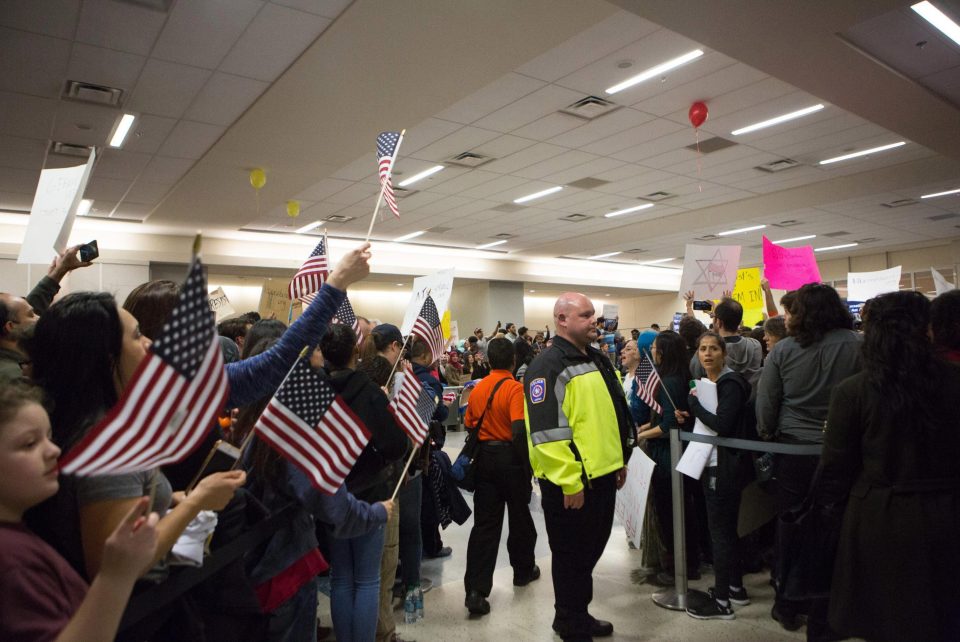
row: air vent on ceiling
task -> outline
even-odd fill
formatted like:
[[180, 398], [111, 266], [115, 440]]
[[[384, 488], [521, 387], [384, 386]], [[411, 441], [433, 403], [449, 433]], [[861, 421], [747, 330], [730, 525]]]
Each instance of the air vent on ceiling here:
[[702, 241], [706, 241], [715, 240], [720, 238], [718, 235], [714, 234], [709, 234], [700, 237], [696, 237], [695, 240]]
[[677, 195], [663, 191], [658, 191], [642, 196], [638, 199], [653, 202], [657, 202], [672, 198]]
[[574, 213], [560, 218], [558, 220], [570, 222], [580, 222], [588, 219], [592, 217], [582, 214], [578, 213]]
[[590, 95], [560, 110], [559, 112], [587, 120], [592, 120], [616, 110], [620, 108], [620, 106], [608, 100], [596, 96]]
[[850, 232], [846, 231], [836, 231], [838, 232], [823, 233], [822, 236], [834, 238], [836, 237], [845, 236], [850, 234]]
[[57, 141], [53, 141], [50, 150], [51, 153], [75, 157], [83, 158], [85, 159], [89, 157], [92, 148], [88, 146], [70, 144]]
[[173, 0], [119, 0], [120, 2], [139, 6], [156, 11], [164, 13], [168, 13]]
[[496, 235], [492, 238], [503, 239], [508, 239], [513, 238], [516, 236], [514, 234], [506, 233], [500, 233]]
[[72, 80], [68, 80], [63, 91], [63, 98], [102, 105], [109, 106], [119, 106], [123, 93], [121, 89], [77, 81]]
[[914, 205], [919, 203], [919, 201], [915, 199], [909, 198], [900, 199], [885, 203], [882, 203], [881, 205], [888, 208], [896, 208], [906, 206]]
[[347, 222], [356, 218], [351, 216], [338, 215], [334, 214], [327, 217], [323, 220], [334, 223], [342, 223]]
[[463, 167], [476, 168], [495, 159], [481, 154], [467, 151], [453, 156], [447, 159], [446, 162]]
[[867, 238], [861, 239], [857, 239], [857, 243], [862, 244], [875, 242], [881, 239], [877, 238], [879, 237], [869, 237]]
[[629, 249], [624, 251], [624, 253], [629, 254], [635, 254], [644, 253], [648, 251], [648, 250], [640, 248], [632, 248], [634, 249]]
[[438, 234], [447, 232], [453, 228], [449, 227], [441, 226], [436, 226], [426, 230], [427, 232], [434, 233], [438, 233]]
[[566, 186], [583, 189], [594, 189], [597, 187], [610, 183], [610, 181], [590, 177], [586, 177], [569, 183]]
[[787, 158], [756, 166], [755, 169], [770, 173], [774, 173], [786, 170], [800, 165], [800, 163], [792, 159]]
[[708, 154], [737, 145], [738, 143], [719, 137], [714, 137], [699, 142], [699, 149], [697, 144], [687, 145], [686, 149], [703, 154]]
[[524, 209], [523, 206], [510, 203], [504, 203], [504, 204], [491, 208], [492, 211], [511, 213]]
[[799, 225], [801, 221], [794, 219], [790, 219], [775, 223], [771, 224], [776, 227], [784, 228]]
[[932, 221], [938, 221], [945, 220], [953, 218], [960, 216], [960, 214], [954, 213], [946, 213], [942, 214], [928, 217], [927, 218]]

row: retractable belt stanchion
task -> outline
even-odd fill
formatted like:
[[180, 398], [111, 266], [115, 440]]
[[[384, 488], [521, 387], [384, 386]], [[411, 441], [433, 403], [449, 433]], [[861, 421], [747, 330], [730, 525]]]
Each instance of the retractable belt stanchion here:
[[672, 429], [669, 436], [670, 440], [674, 551], [673, 558], [675, 570], [675, 586], [654, 594], [651, 599], [659, 606], [672, 610], [684, 611], [700, 601], [706, 602], [710, 600], [709, 594], [688, 587], [685, 541], [685, 523], [683, 493], [683, 474], [676, 470], [681, 456], [681, 448], [679, 430]]

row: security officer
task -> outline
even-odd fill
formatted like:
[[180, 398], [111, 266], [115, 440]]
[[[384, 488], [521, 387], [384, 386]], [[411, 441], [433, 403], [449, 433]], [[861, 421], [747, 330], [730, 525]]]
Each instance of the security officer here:
[[589, 345], [597, 339], [594, 307], [587, 297], [578, 293], [565, 293], [555, 303], [554, 317], [557, 333], [552, 345], [531, 363], [525, 375], [525, 404], [531, 463], [540, 483], [546, 527], [553, 558], [552, 573], [555, 597], [555, 614], [553, 628], [565, 642], [573, 642], [612, 635], [613, 624], [593, 618], [587, 610], [592, 597], [592, 570], [602, 554], [611, 531], [616, 492], [626, 480], [626, 466], [635, 438], [629, 410], [618, 375], [605, 355]]

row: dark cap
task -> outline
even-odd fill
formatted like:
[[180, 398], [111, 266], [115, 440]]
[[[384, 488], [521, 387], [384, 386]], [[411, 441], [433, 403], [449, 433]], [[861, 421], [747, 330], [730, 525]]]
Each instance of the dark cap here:
[[379, 324], [371, 331], [386, 339], [390, 342], [397, 342], [403, 345], [403, 337], [398, 327], [391, 324]]

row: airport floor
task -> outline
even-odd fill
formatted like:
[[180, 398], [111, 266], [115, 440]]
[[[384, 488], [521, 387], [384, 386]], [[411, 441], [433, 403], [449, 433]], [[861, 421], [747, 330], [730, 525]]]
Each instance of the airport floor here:
[[[395, 610], [398, 632], [403, 640], [421, 642], [492, 641], [503, 642], [534, 642], [560, 640], [550, 628], [553, 616], [553, 591], [551, 581], [551, 557], [538, 498], [534, 498], [531, 509], [538, 532], [536, 555], [542, 578], [523, 588], [514, 588], [505, 546], [506, 531], [502, 535], [493, 589], [489, 598], [491, 613], [483, 617], [470, 616], [464, 605], [463, 577], [466, 564], [466, 552], [472, 519], [461, 526], [452, 523], [442, 534], [444, 545], [453, 548], [452, 556], [441, 559], [424, 559], [421, 568], [422, 576], [433, 580], [433, 587], [424, 597], [424, 619], [416, 624], [404, 624], [402, 608]], [[594, 598], [589, 610], [595, 617], [612, 622], [615, 628], [611, 641], [754, 641], [805, 640], [805, 629], [791, 633], [784, 630], [770, 616], [774, 595], [766, 572], [745, 577], [745, 585], [752, 601], [750, 605], [736, 608], [736, 619], [731, 621], [702, 621], [694, 619], [684, 613], [660, 608], [650, 597], [661, 588], [640, 581], [641, 551], [629, 548], [623, 527], [615, 522], [607, 547], [594, 572]], [[454, 458], [462, 446], [464, 432], [450, 432], [444, 449]], [[691, 582], [691, 587], [705, 591], [712, 582], [712, 575], [705, 574], [702, 580]], [[329, 627], [329, 601], [321, 595], [321, 621]], [[472, 504], [471, 494], [464, 493], [465, 498]]]

